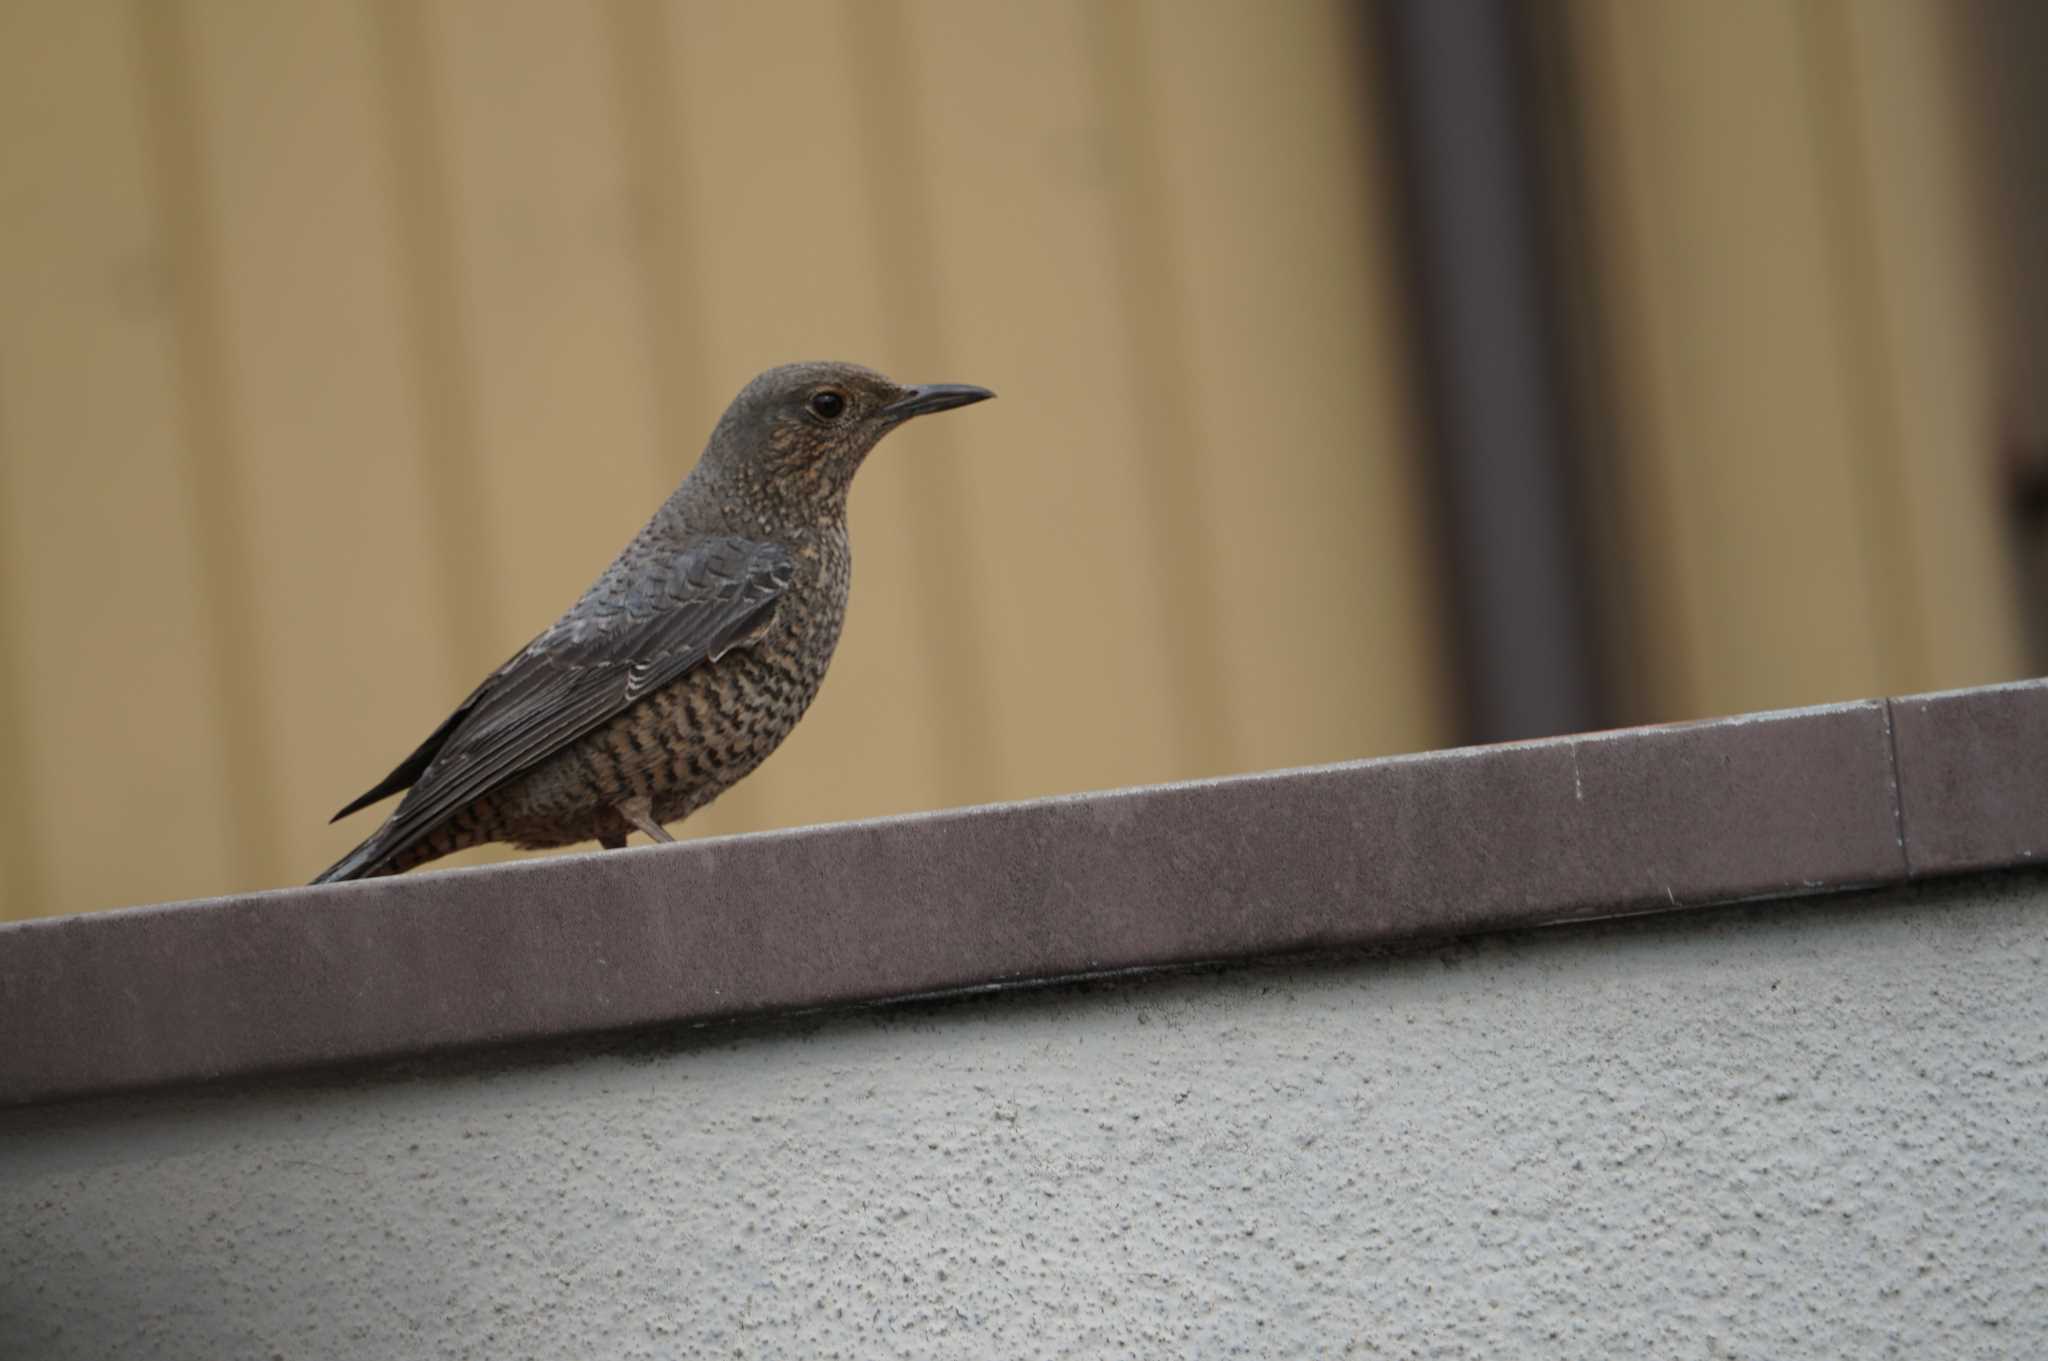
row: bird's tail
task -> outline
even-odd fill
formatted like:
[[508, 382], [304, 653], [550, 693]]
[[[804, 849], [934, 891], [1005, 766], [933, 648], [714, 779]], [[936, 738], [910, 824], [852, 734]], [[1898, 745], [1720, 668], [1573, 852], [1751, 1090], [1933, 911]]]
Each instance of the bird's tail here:
[[318, 884], [398, 874], [447, 855], [490, 840], [490, 829], [473, 823], [458, 824], [446, 819], [421, 831], [406, 827], [393, 815], [369, 837], [311, 881]]
[[374, 877], [397, 872], [397, 868], [392, 865], [389, 850], [383, 843], [380, 829], [313, 879], [313, 885]]

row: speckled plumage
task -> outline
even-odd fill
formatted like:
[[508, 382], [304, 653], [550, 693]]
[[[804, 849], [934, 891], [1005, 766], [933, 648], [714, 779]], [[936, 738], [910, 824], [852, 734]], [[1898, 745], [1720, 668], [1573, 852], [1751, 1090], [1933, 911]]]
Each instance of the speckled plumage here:
[[390, 819], [315, 882], [399, 872], [463, 848], [499, 840], [534, 849], [590, 840], [619, 847], [633, 828], [664, 838], [659, 825], [686, 817], [756, 767], [791, 731], [822, 684], [846, 614], [851, 568], [845, 505], [852, 478], [875, 443], [906, 418], [986, 399], [984, 389], [949, 386], [907, 388], [852, 364], [802, 364], [770, 370], [748, 384], [723, 415], [695, 469], [573, 608], [490, 677], [392, 774], [336, 817], [409, 787]]

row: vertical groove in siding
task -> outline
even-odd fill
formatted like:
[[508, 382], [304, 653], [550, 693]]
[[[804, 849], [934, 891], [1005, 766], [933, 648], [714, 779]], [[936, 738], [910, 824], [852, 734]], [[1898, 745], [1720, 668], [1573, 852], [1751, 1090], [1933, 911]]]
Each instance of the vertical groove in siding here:
[[[951, 381], [943, 299], [933, 273], [935, 254], [929, 239], [932, 210], [924, 185], [930, 170], [914, 108], [910, 31], [901, 0], [876, 0], [858, 12], [846, 10], [849, 61], [858, 72], [855, 116], [867, 157], [874, 217], [893, 349], [921, 370], [894, 375], [901, 381]], [[944, 735], [939, 747], [952, 758], [940, 773], [939, 802], [960, 804], [1005, 787], [988, 674], [990, 661], [968, 569], [975, 546], [965, 516], [962, 471], [942, 457], [921, 470], [909, 493], [909, 533], [915, 543], [915, 588], [923, 598], [927, 656], [936, 675], [932, 690], [944, 707], [932, 720]]]
[[1540, 231], [1558, 282], [1547, 299], [1558, 317], [1559, 368], [1581, 525], [1592, 578], [1589, 594], [1599, 647], [1594, 660], [1606, 697], [1608, 723], [1619, 726], [1650, 722], [1651, 707], [1643, 653], [1645, 584], [1632, 569], [1626, 496], [1627, 474], [1618, 404], [1621, 398], [1615, 335], [1606, 320], [1614, 310], [1617, 284], [1596, 234], [1598, 211], [1588, 138], [1593, 124], [1590, 57], [1573, 48], [1571, 14], [1562, 4], [1547, 4], [1519, 24], [1531, 84], [1526, 101], [1536, 115], [1535, 158], [1542, 185]]
[[718, 398], [704, 388], [709, 356], [701, 328], [691, 321], [696, 314], [686, 263], [691, 254], [689, 170], [678, 126], [667, 5], [660, 0], [613, 0], [608, 18], [620, 98], [620, 115], [632, 200], [635, 253], [654, 389], [656, 440], [650, 487], [656, 500], [667, 496], [695, 451], [689, 412], [714, 405]]
[[1671, 443], [1669, 401], [1677, 359], [1673, 339], [1658, 317], [1670, 307], [1651, 244], [1663, 228], [1654, 176], [1656, 147], [1670, 142], [1674, 119], [1650, 94], [1671, 81], [1662, 45], [1646, 30], [1653, 16], [1624, 0], [1583, 0], [1580, 7], [1587, 72], [1593, 76], [1590, 165], [1603, 183], [1598, 240], [1616, 282], [1606, 323], [1612, 330], [1618, 378], [1614, 387], [1625, 433], [1620, 482], [1627, 496], [1628, 565], [1646, 577], [1638, 601], [1645, 646], [1645, 717], [1652, 721], [1699, 716], [1707, 702], [1700, 658], [1702, 604], [1692, 589], [1679, 513], [1679, 476], [1664, 453]]
[[1615, 457], [1612, 466], [1621, 521], [1615, 540], [1628, 550], [1620, 565], [1640, 576], [1630, 627], [1639, 639], [1638, 721], [1653, 722], [1697, 715], [1701, 706], [1699, 667], [1694, 655], [1696, 607], [1690, 602], [1674, 529], [1675, 480], [1657, 451], [1665, 439], [1657, 396], [1670, 363], [1664, 337], [1651, 318], [1660, 305], [1643, 240], [1654, 231], [1652, 196], [1646, 186], [1648, 145], [1668, 135], [1668, 126], [1653, 131], [1631, 115], [1651, 107], [1635, 83], [1653, 87], [1666, 76], [1657, 67], [1658, 49], [1636, 28], [1643, 16], [1612, 0], [1576, 0], [1569, 13], [1587, 144], [1580, 155], [1590, 199], [1589, 232], [1596, 255], [1607, 262], [1602, 316], [1595, 319], [1614, 367], [1606, 390], [1614, 403]]
[[1862, 509], [1859, 545], [1875, 596], [1888, 604], [1879, 617], [1876, 641], [1884, 672], [1869, 687], [1873, 693], [1898, 693], [1932, 688], [1937, 669], [1928, 652], [1925, 603], [1915, 568], [1915, 521], [1906, 503], [1907, 474], [1896, 392], [1889, 376], [1897, 373], [1886, 287], [1878, 260], [1874, 196], [1858, 126], [1858, 73], [1847, 20], [1837, 0], [1812, 0], [1793, 9], [1815, 128], [1817, 175], [1830, 245], [1827, 254], [1851, 429], [1870, 466], [1866, 475], [1853, 479]]
[[269, 674], [248, 588], [254, 564], [242, 522], [246, 501], [236, 477], [219, 273], [207, 198], [209, 178], [192, 95], [195, 73], [180, 0], [136, 0], [134, 7], [145, 140], [156, 172], [152, 185], [169, 264], [189, 514], [196, 528], [206, 647], [216, 684], [225, 752], [235, 877], [242, 886], [279, 883], [282, 856], [276, 778], [266, 740], [274, 720]]
[[373, 41], [381, 65], [406, 332], [407, 370], [421, 438], [439, 568], [447, 584], [445, 626], [452, 641], [459, 671], [480, 676], [501, 660], [506, 648], [498, 590], [491, 578], [492, 532], [476, 493], [484, 473], [477, 428], [474, 370], [455, 261], [448, 169], [443, 151], [444, 123], [434, 92], [434, 67], [423, 6], [414, 0], [381, 0], [372, 16]]
[[[0, 472], [0, 645], [0, 719], [0, 921], [25, 917], [64, 906], [45, 902], [46, 886], [36, 817], [30, 805], [30, 758], [27, 736], [32, 719], [16, 661], [25, 632], [13, 605], [14, 573], [5, 538], [12, 523], [12, 491], [8, 478]], [[0, 411], [0, 469], [10, 456], [7, 444], [4, 411]], [[0, 381], [0, 395], [4, 395], [4, 381]]]
[[1203, 439], [1188, 392], [1195, 382], [1188, 346], [1188, 321], [1161, 163], [1158, 92], [1137, 4], [1090, 5], [1092, 73], [1102, 118], [1115, 147], [1115, 231], [1130, 370], [1136, 378], [1137, 450], [1149, 488], [1146, 550], [1163, 562], [1157, 578], [1172, 585], [1159, 600], [1177, 683], [1169, 699], [1177, 764], [1188, 773], [1208, 774], [1237, 770], [1239, 746], [1222, 663], [1217, 593], [1211, 572], [1213, 535], [1208, 532], [1207, 486], [1190, 470], [1207, 467], [1207, 459], [1193, 456]]

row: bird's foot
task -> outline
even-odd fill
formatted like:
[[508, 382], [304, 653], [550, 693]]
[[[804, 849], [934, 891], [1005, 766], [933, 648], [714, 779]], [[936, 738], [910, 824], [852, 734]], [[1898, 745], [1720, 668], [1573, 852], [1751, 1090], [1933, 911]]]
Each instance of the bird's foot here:
[[657, 843], [671, 843], [675, 840], [652, 815], [651, 799], [644, 797], [625, 800], [614, 806], [618, 816]]

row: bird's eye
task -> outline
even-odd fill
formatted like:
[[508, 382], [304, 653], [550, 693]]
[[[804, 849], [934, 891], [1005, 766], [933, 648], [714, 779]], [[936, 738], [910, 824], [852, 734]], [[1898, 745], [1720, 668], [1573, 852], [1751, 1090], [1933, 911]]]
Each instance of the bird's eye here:
[[822, 420], [835, 420], [843, 413], [847, 400], [838, 391], [824, 390], [813, 395], [808, 404], [810, 411]]

